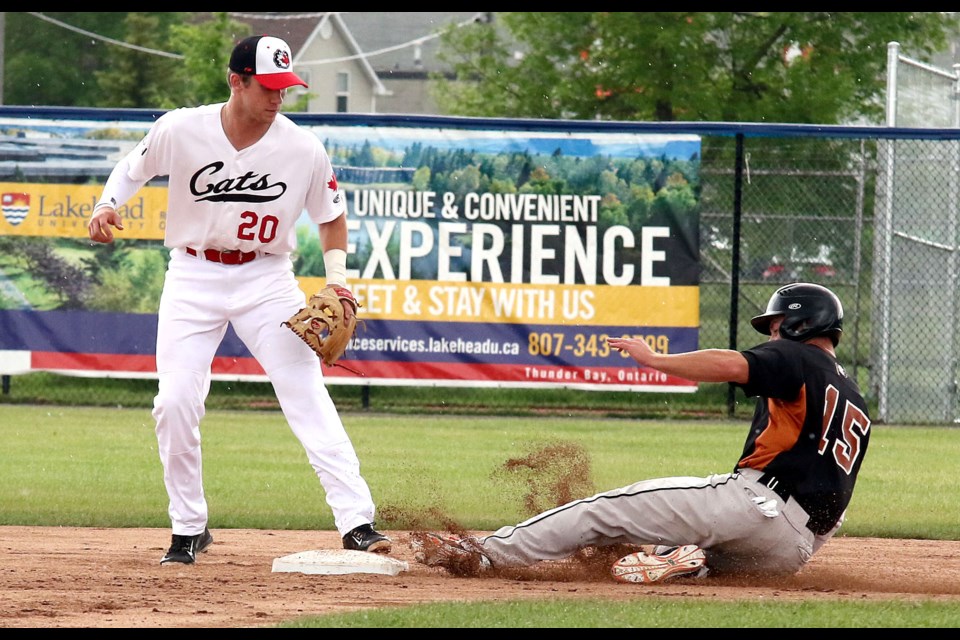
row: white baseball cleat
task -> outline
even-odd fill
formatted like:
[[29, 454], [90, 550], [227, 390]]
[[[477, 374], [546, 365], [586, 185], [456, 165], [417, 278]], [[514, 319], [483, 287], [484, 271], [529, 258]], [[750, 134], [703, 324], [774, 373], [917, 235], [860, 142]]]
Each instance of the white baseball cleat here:
[[661, 582], [675, 577], [693, 574], [699, 577], [705, 576], [707, 571], [705, 553], [697, 545], [684, 545], [666, 549], [664, 553], [656, 554], [649, 554], [641, 551], [630, 554], [616, 561], [610, 569], [614, 579], [620, 582], [649, 584]]

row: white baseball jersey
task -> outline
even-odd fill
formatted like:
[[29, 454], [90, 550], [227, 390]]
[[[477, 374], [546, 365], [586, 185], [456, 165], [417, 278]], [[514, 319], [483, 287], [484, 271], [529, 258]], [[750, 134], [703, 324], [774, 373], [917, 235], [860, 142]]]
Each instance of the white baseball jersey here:
[[170, 248], [183, 248], [254, 251], [276, 254], [291, 253], [296, 247], [296, 222], [306, 209], [312, 222], [319, 224], [335, 219], [345, 212], [345, 201], [339, 190], [329, 157], [321, 141], [313, 134], [299, 127], [280, 113], [262, 139], [242, 150], [236, 150], [225, 135], [220, 118], [222, 103], [170, 110], [159, 118], [145, 137], [127, 156], [128, 178], [141, 184], [157, 176], [169, 176], [164, 245]]

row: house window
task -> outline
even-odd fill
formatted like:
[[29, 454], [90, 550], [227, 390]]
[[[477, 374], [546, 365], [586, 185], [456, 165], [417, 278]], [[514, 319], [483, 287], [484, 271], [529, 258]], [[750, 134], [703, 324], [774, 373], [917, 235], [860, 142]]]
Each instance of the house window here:
[[338, 72], [336, 79], [336, 112], [340, 113], [344, 113], [348, 112], [348, 102], [350, 86], [350, 77], [348, 72]]
[[[302, 70], [298, 69], [296, 72], [299, 77], [309, 86], [311, 84], [310, 71], [308, 70]], [[296, 88], [301, 91], [306, 91], [297, 84]]]

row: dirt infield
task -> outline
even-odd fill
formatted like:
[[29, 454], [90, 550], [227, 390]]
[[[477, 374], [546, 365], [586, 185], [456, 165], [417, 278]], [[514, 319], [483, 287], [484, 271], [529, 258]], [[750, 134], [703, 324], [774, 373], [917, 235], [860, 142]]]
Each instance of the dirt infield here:
[[364, 574], [326, 576], [271, 572], [274, 558], [311, 549], [341, 548], [336, 532], [214, 529], [215, 544], [192, 566], [158, 564], [169, 542], [168, 529], [116, 529], [0, 526], [0, 628], [209, 627], [238, 628], [266, 626], [303, 616], [440, 601], [456, 601], [581, 598], [630, 599], [660, 596], [787, 601], [806, 599], [839, 599], [960, 600], [960, 542], [835, 537], [800, 573], [782, 581], [746, 581], [729, 578], [679, 579], [655, 587], [614, 583], [598, 566], [589, 571], [584, 563], [547, 563], [510, 574], [461, 579], [416, 563], [409, 548], [410, 532], [386, 531], [395, 541], [392, 557], [409, 562], [410, 570], [395, 576]]

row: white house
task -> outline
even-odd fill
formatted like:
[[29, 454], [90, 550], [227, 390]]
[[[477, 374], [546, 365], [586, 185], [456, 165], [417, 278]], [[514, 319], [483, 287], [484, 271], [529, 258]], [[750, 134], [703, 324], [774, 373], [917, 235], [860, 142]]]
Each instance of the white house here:
[[492, 19], [493, 14], [484, 12], [372, 12], [252, 13], [234, 12], [231, 17], [252, 27], [252, 34], [270, 34], [283, 38], [291, 46], [295, 70], [311, 87], [295, 91], [309, 94], [308, 112], [437, 114], [436, 105], [429, 93], [429, 73], [444, 70], [436, 58], [440, 33], [449, 25]]

